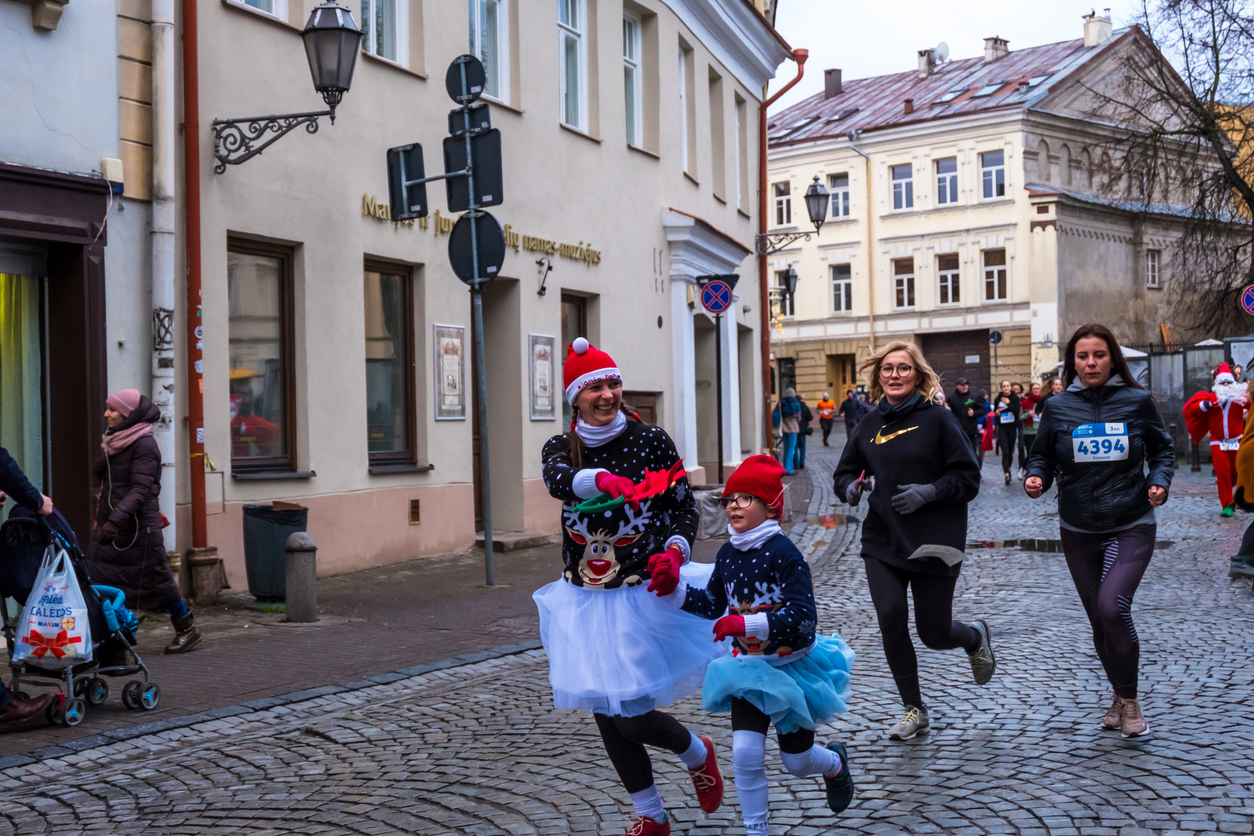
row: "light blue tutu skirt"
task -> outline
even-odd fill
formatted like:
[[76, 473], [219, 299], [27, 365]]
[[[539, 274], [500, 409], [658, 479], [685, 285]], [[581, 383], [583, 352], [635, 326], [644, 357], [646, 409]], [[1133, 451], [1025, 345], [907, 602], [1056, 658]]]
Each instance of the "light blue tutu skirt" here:
[[845, 712], [852, 666], [856, 655], [839, 635], [818, 636], [812, 651], [795, 661], [776, 666], [761, 657], [743, 655], [722, 657], [708, 664], [703, 686], [703, 708], [714, 713], [730, 712], [734, 696], [744, 699], [769, 716], [778, 733], [787, 734], [803, 728], [811, 730]]

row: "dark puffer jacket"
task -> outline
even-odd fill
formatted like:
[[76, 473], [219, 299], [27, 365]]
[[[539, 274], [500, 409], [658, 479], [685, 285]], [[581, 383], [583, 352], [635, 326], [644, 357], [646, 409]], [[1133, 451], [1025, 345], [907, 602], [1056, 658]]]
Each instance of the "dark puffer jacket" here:
[[[1175, 467], [1175, 446], [1149, 391], [1128, 386], [1117, 376], [1102, 387], [1074, 387], [1045, 401], [1038, 433], [1027, 467], [1027, 477], [1041, 477], [1045, 491], [1058, 479], [1059, 515], [1066, 524], [1087, 531], [1108, 531], [1129, 525], [1149, 513], [1148, 488], [1156, 485], [1169, 490]], [[1072, 434], [1081, 424], [1127, 424], [1128, 448], [1126, 460], [1076, 463]]]
[[[93, 543], [88, 565], [94, 582], [120, 588], [125, 592], [128, 605], [142, 609], [159, 609], [182, 599], [165, 554], [159, 496], [162, 471], [160, 453], [154, 438], [150, 435], [141, 438], [111, 456], [101, 455], [93, 472], [101, 488], [96, 514], [95, 540], [105, 522], [112, 522], [120, 534], [111, 544]], [[156, 423], [161, 411], [146, 397], [141, 397], [138, 405], [112, 433], [120, 432], [142, 423]]]

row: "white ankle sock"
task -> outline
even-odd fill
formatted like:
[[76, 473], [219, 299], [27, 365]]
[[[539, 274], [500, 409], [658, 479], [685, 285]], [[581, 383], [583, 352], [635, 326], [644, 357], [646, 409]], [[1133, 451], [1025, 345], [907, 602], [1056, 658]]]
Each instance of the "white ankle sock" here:
[[765, 735], [748, 730], [734, 730], [733, 735], [733, 755], [734, 777], [741, 808], [742, 818], [749, 834], [766, 833], [766, 827], [769, 821], [769, 788], [765, 771]]
[[689, 770], [695, 769], [703, 766], [706, 761], [708, 754], [707, 746], [694, 733], [690, 732], [691, 738], [690, 748], [678, 756]]
[[801, 777], [816, 775], [822, 775], [826, 777], [834, 777], [843, 767], [839, 753], [815, 744], [808, 752], [797, 754], [781, 753], [781, 759], [787, 771], [794, 776]]
[[652, 785], [645, 790], [630, 794], [635, 813], [639, 816], [647, 816], [659, 822], [664, 821], [666, 818], [661, 797], [655, 785]]

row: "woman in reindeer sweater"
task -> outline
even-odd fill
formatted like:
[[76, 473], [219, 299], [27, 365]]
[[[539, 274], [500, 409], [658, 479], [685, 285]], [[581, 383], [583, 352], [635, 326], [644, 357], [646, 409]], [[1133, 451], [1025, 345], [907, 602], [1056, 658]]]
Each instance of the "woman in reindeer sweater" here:
[[[627, 836], [668, 836], [671, 826], [654, 782], [646, 744], [676, 753], [690, 772], [701, 808], [708, 813], [719, 808], [724, 790], [711, 739], [697, 736], [659, 708], [694, 691], [701, 683], [707, 663], [721, 654], [710, 641], [706, 621], [663, 603], [649, 592], [673, 593], [681, 578], [700, 574], [686, 568], [699, 517], [687, 478], [681, 476], [668, 490], [645, 497], [637, 495], [647, 472], [684, 471], [673, 443], [663, 429], [647, 426], [622, 406], [622, 376], [610, 356], [578, 337], [569, 347], [564, 369], [565, 393], [574, 413], [570, 433], [553, 437], [542, 450], [544, 480], [552, 496], [563, 502], [563, 578], [538, 590], [533, 597], [539, 609], [541, 637], [550, 661], [550, 678], [556, 708], [591, 710], [610, 758], [630, 795], [637, 817]], [[626, 500], [618, 506], [581, 514], [575, 507], [602, 494]], [[658, 569], [650, 585], [650, 557]]]

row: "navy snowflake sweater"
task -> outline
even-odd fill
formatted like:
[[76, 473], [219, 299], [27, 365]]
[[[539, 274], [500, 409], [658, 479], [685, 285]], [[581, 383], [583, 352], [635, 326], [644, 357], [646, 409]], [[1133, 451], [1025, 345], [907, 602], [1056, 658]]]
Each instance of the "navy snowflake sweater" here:
[[674, 600], [682, 601], [682, 610], [709, 619], [716, 619], [728, 614], [744, 615], [747, 627], [752, 627], [756, 614], [763, 614], [768, 628], [766, 636], [752, 635], [735, 639], [739, 653], [772, 657], [777, 661], [784, 662], [803, 656], [815, 642], [817, 616], [810, 569], [804, 558], [786, 535], [778, 534], [758, 548], [740, 552], [728, 542], [718, 552], [715, 568], [705, 589], [682, 585], [676, 591]]
[[648, 471], [668, 471], [680, 458], [666, 431], [630, 419], [621, 435], [599, 447], [584, 447], [581, 469], [573, 466], [567, 435], [551, 437], [542, 451], [543, 477], [550, 494], [562, 502], [564, 578], [570, 583], [592, 589], [611, 589], [639, 584], [649, 579], [647, 564], [650, 556], [666, 550], [670, 545], [678, 545], [687, 559], [700, 519], [687, 477], [681, 477], [670, 491], [641, 501], [637, 508], [625, 503], [617, 508], [594, 515], [576, 514], [573, 507], [598, 494], [592, 478], [599, 469], [640, 482]]

